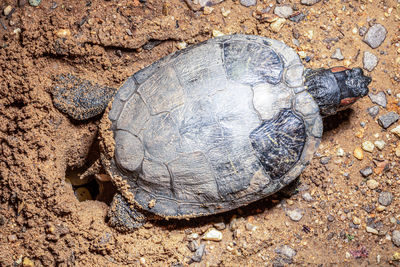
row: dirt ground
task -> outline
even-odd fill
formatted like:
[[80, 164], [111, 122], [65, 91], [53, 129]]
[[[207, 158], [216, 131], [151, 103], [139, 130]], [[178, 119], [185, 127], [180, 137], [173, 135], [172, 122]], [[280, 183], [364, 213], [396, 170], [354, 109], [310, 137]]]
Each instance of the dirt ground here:
[[[400, 266], [400, 248], [396, 246], [392, 232], [400, 229], [400, 189], [399, 158], [394, 151], [400, 144], [400, 139], [390, 132], [398, 123], [385, 130], [377, 124], [377, 117], [390, 111], [399, 112], [396, 95], [400, 93], [400, 3], [394, 0], [373, 1], [325, 0], [310, 6], [302, 5], [299, 0], [258, 0], [255, 6], [246, 7], [238, 1], [229, 0], [197, 11], [182, 0], [114, 1], [89, 0], [83, 1], [43, 1], [35, 8], [25, 0], [2, 0], [0, 22], [0, 266], [188, 266], [284, 266], [292, 264], [296, 266]], [[377, 67], [367, 74], [373, 78], [370, 88], [375, 92], [385, 91], [388, 104], [374, 120], [366, 110], [373, 105], [368, 96], [357, 102], [350, 111], [327, 120], [323, 141], [315, 157], [295, 185], [285, 192], [231, 212], [194, 220], [150, 222], [132, 234], [120, 234], [106, 224], [107, 202], [94, 200], [78, 201], [72, 186], [65, 179], [86, 167], [97, 154], [94, 148], [100, 116], [83, 122], [74, 121], [54, 107], [51, 94], [56, 75], [68, 73], [108, 86], [116, 87], [138, 70], [182, 47], [222, 34], [240, 33], [260, 35], [281, 40], [298, 51], [306, 67], [363, 66], [363, 52], [368, 51], [380, 58]], [[381, 23], [387, 30], [386, 39], [380, 47], [373, 49], [363, 42], [358, 30], [364, 25], [367, 29], [375, 23]], [[298, 22], [287, 19], [281, 28], [270, 28], [274, 20], [273, 10], [276, 5], [288, 5], [305, 17]], [[363, 151], [363, 160], [356, 159], [352, 152], [364, 142], [382, 140], [387, 144], [380, 150], [376, 146], [372, 152]], [[201, 240], [203, 233], [214, 226], [223, 234], [222, 241]], [[205, 252], [200, 262], [193, 262], [195, 252], [189, 250], [196, 244], [205, 244]], [[382, 206], [377, 198], [384, 192], [391, 192], [392, 202]], [[340, 61], [330, 58], [337, 47], [341, 49], [344, 59]], [[287, 214], [294, 210], [304, 215], [299, 221], [293, 221]], [[369, 165], [374, 173], [365, 179], [359, 172]]]

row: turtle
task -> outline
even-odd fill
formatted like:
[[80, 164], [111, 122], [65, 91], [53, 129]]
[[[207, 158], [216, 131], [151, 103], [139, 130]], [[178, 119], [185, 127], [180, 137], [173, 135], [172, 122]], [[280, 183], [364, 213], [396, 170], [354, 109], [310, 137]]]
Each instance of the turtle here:
[[[87, 91], [88, 86], [81, 86], [66, 97], [69, 103], [80, 107], [67, 109], [75, 119], [87, 119], [86, 114], [100, 113], [112, 98], [101, 120], [100, 127], [101, 164], [116, 186], [118, 191], [113, 199], [108, 212], [108, 223], [120, 231], [129, 232], [141, 227], [148, 219], [192, 218], [220, 213], [242, 207], [273, 194], [283, 188], [297, 178], [309, 163], [320, 143], [323, 131], [323, 117], [329, 116], [347, 108], [358, 99], [367, 95], [371, 78], [363, 74], [363, 69], [342, 67], [306, 69], [295, 51], [284, 43], [267, 37], [237, 34], [213, 38], [177, 51], [140, 70], [128, 78], [111, 98], [109, 89], [99, 90], [97, 85], [93, 98]], [[98, 91], [108, 92], [108, 96], [99, 101]], [[62, 97], [55, 97], [58, 102], [63, 102]]]

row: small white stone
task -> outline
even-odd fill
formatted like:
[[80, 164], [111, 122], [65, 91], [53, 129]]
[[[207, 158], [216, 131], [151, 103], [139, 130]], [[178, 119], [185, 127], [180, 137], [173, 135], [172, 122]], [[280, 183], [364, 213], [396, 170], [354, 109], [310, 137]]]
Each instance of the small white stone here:
[[187, 47], [187, 43], [183, 41], [182, 42], [178, 42], [177, 44], [177, 48], [181, 50], [182, 49], [186, 48]]
[[343, 149], [339, 147], [337, 150], [337, 156], [343, 157], [345, 154], [344, 150]]
[[3, 11], [3, 12], [5, 16], [9, 15], [12, 10], [12, 7], [13, 6], [9, 5], [5, 7]]
[[400, 125], [397, 126], [390, 131], [391, 132], [395, 134], [399, 137], [400, 137]]
[[366, 232], [378, 235], [379, 233], [377, 230], [368, 226], [366, 226]]
[[195, 233], [193, 233], [189, 235], [188, 234], [187, 238], [189, 241], [198, 239], [199, 238], [199, 234]]
[[279, 32], [285, 23], [286, 21], [286, 19], [282, 18], [278, 18], [278, 19], [271, 23], [270, 26], [271, 30], [274, 32]]
[[379, 184], [376, 180], [372, 179], [369, 179], [367, 182], [368, 189], [369, 187], [371, 190], [376, 189], [379, 185]]
[[374, 142], [374, 144], [379, 150], [383, 150], [383, 149], [386, 144], [383, 140], [378, 140]]
[[211, 228], [203, 235], [202, 239], [204, 240], [217, 241], [221, 241], [223, 236], [221, 232], [213, 228]]
[[363, 150], [369, 152], [373, 152], [374, 148], [375, 147], [373, 143], [369, 141], [366, 141], [362, 143], [362, 146]]
[[212, 33], [213, 37], [215, 37], [224, 36], [224, 32], [223, 34], [222, 32], [217, 30], [213, 30]]

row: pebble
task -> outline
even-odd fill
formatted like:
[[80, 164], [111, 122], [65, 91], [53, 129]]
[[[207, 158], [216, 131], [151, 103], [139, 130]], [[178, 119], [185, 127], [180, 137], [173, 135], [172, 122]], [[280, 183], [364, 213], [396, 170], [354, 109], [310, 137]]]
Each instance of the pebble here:
[[382, 205], [378, 205], [376, 208], [377, 211], [380, 212], [384, 211], [386, 208], [386, 207]]
[[258, 0], [240, 0], [240, 4], [247, 7], [254, 6], [256, 5], [257, 1]]
[[363, 61], [363, 65], [366, 70], [371, 72], [377, 65], [379, 60], [378, 61], [378, 57], [371, 53], [367, 51], [364, 52]]
[[222, 32], [217, 30], [213, 30], [212, 33], [213, 37], [217, 37], [224, 36], [224, 32], [223, 34]]
[[370, 141], [366, 141], [362, 143], [362, 149], [365, 151], [370, 152], [372, 153], [374, 149], [375, 145], [371, 142]]
[[192, 240], [191, 242], [190, 240], [187, 246], [190, 251], [194, 252], [198, 249], [199, 245], [197, 241], [196, 240]]
[[370, 93], [368, 95], [372, 103], [377, 104], [385, 108], [386, 108], [387, 104], [386, 94], [382, 91], [381, 91], [376, 94]]
[[26, 256], [23, 260], [22, 265], [24, 267], [33, 267], [34, 265], [33, 261], [27, 257]]
[[379, 233], [376, 229], [372, 228], [373, 227], [366, 226], [366, 232], [378, 235]]
[[373, 171], [372, 167], [368, 166], [360, 170], [361, 175], [366, 178], [366, 177], [370, 176], [373, 172]]
[[343, 149], [339, 147], [338, 149], [337, 147], [336, 155], [340, 157], [342, 157], [346, 154], [345, 153]]
[[309, 6], [311, 6], [321, 1], [322, 0], [301, 0], [301, 4]]
[[384, 206], [388, 206], [392, 203], [393, 197], [392, 193], [391, 192], [383, 191], [385, 192], [381, 192], [378, 199], [379, 204], [380, 204]]
[[222, 233], [214, 228], [210, 228], [210, 229], [206, 231], [202, 238], [204, 240], [217, 241], [221, 241], [223, 236], [222, 237]]
[[360, 159], [358, 160], [362, 160], [364, 158], [364, 154], [362, 149], [360, 147], [356, 147], [354, 150], [353, 154], [355, 158]]
[[60, 29], [56, 31], [55, 34], [57, 37], [62, 38], [66, 38], [70, 36], [71, 34], [70, 30], [68, 29]]
[[88, 200], [92, 200], [92, 197], [88, 189], [84, 187], [78, 187], [74, 192], [75, 195], [80, 202]]
[[400, 144], [396, 147], [395, 151], [395, 155], [400, 158]]
[[361, 219], [357, 218], [359, 217], [354, 216], [352, 222], [356, 225], [362, 224], [361, 223]]
[[364, 26], [363, 26], [361, 27], [360, 27], [358, 32], [360, 36], [364, 36], [366, 34], [367, 30], [368, 29]]
[[294, 221], [296, 221], [296, 222], [301, 220], [303, 216], [304, 215], [302, 210], [298, 209], [293, 209], [295, 210], [288, 210], [286, 211], [287, 217], [288, 215], [290, 219]]
[[287, 5], [282, 5], [284, 6], [276, 6], [273, 13], [282, 18], [288, 18], [293, 14], [293, 10], [291, 6]]
[[193, 233], [187, 236], [187, 240], [192, 241], [190, 240], [195, 240], [199, 238], [199, 234], [195, 233]]
[[336, 219], [335, 218], [334, 216], [330, 214], [330, 215], [327, 216], [327, 220], [330, 222], [332, 222]]
[[9, 5], [5, 7], [3, 11], [3, 13], [5, 16], [9, 15], [12, 9], [12, 7], [13, 6]]
[[214, 8], [209, 6], [205, 6], [203, 10], [203, 14], [208, 15], [209, 15], [213, 12]]
[[245, 226], [246, 230], [251, 231], [255, 230], [257, 227], [250, 223], [246, 223]]
[[378, 115], [379, 111], [379, 107], [377, 106], [373, 106], [369, 108], [368, 107], [367, 111], [369, 115], [373, 118], [374, 118]]
[[384, 146], [385, 148], [386, 143], [382, 140], [376, 140], [374, 143], [376, 147], [380, 150], [383, 150]]
[[191, 256], [192, 261], [197, 262], [201, 262], [203, 256], [205, 252], [205, 244], [201, 244], [197, 249], [192, 257]]
[[320, 163], [324, 165], [328, 164], [331, 158], [329, 157], [323, 156], [325, 157], [321, 157], [320, 162]]
[[400, 125], [397, 126], [390, 131], [390, 132], [396, 134], [399, 138], [400, 136]]
[[218, 230], [222, 230], [226, 228], [226, 224], [224, 222], [220, 222], [218, 223], [214, 223], [214, 227]]
[[374, 49], [378, 47], [382, 44], [386, 37], [387, 31], [383, 25], [379, 24], [375, 24], [371, 27], [370, 27], [364, 37], [363, 41], [368, 44], [371, 48], [375, 48]]
[[394, 230], [392, 233], [392, 238], [391, 238], [394, 245], [397, 245], [395, 246], [400, 247], [400, 231], [398, 230]]
[[278, 19], [271, 23], [270, 26], [271, 30], [274, 32], [279, 32], [285, 23], [286, 21], [286, 19], [282, 18], [278, 18]]
[[376, 189], [379, 185], [379, 184], [376, 180], [372, 179], [369, 179], [367, 182], [367, 184], [368, 188], [372, 190]]
[[331, 57], [332, 59], [343, 60], [344, 58], [344, 56], [343, 56], [340, 48], [336, 48], [334, 52]]
[[178, 49], [181, 49], [179, 50], [186, 48], [187, 47], [187, 43], [183, 41], [181, 42], [179, 42], [176, 44]]
[[293, 258], [297, 253], [294, 249], [286, 245], [284, 245], [279, 247], [274, 251], [278, 254], [281, 254], [289, 258]]
[[394, 113], [393, 111], [386, 114], [382, 115], [378, 118], [378, 122], [380, 126], [386, 129], [391, 126], [391, 125], [399, 120], [399, 116], [395, 111]]
[[302, 198], [306, 201], [310, 202], [313, 201], [313, 197], [309, 194], [311, 193], [306, 192], [302, 194]]
[[395, 252], [392, 256], [393, 260], [396, 261], [400, 260], [400, 252]]
[[38, 6], [41, 2], [41, 0], [30, 0], [28, 1], [30, 5], [35, 7]]
[[289, 20], [297, 23], [303, 20], [306, 16], [303, 12], [298, 12], [300, 13], [297, 13], [293, 15], [289, 18]]

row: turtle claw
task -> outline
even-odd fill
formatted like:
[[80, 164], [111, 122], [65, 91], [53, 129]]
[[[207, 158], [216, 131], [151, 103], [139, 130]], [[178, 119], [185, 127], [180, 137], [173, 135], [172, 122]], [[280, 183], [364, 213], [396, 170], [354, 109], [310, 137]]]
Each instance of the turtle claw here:
[[146, 219], [144, 215], [138, 211], [132, 206], [127, 203], [124, 198], [120, 194], [116, 194], [111, 204], [108, 212], [109, 224], [112, 227], [121, 232], [132, 232], [137, 229], [141, 227], [146, 221]]

